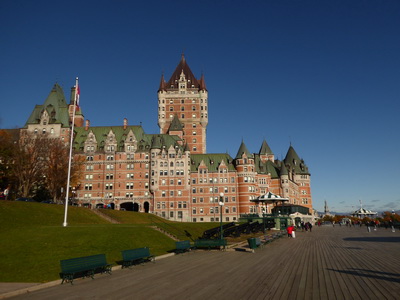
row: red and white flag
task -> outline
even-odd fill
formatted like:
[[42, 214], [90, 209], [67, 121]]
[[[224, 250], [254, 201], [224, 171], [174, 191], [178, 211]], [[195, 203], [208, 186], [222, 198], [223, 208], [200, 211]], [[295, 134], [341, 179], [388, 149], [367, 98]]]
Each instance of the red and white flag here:
[[80, 89], [78, 83], [78, 76], [76, 79], [76, 84], [75, 99], [75, 104], [79, 110], [79, 105]]

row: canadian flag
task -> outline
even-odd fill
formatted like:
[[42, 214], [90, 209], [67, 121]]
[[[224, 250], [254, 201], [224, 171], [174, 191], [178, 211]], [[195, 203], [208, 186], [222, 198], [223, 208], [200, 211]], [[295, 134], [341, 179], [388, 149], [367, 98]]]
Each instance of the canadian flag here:
[[75, 100], [75, 104], [79, 110], [79, 105], [80, 89], [78, 83], [78, 78], [76, 78], [76, 87]]

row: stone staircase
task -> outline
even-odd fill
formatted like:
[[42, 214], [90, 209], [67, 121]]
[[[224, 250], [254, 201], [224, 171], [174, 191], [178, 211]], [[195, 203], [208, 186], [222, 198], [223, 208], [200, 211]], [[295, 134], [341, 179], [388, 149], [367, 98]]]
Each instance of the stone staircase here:
[[152, 228], [155, 230], [156, 230], [162, 233], [175, 241], [179, 241], [179, 239], [175, 236], [171, 234], [163, 229], [158, 227], [159, 226], [149, 226]]
[[92, 209], [92, 210], [95, 214], [108, 221], [114, 224], [119, 224], [121, 223], [116, 220], [112, 218], [107, 215], [102, 213], [100, 209]]

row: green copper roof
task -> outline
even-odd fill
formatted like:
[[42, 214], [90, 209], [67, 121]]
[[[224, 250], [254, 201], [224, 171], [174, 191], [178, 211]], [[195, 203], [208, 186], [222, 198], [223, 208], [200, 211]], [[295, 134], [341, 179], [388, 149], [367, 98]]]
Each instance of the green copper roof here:
[[61, 87], [56, 83], [53, 87], [50, 93], [45, 101], [43, 105], [36, 105], [30, 116], [27, 121], [24, 127], [26, 128], [29, 124], [39, 124], [42, 113], [46, 110], [49, 116], [49, 124], [60, 124], [64, 127], [70, 127], [69, 118], [68, 105], [65, 99], [64, 93]]
[[282, 163], [281, 166], [281, 175], [288, 175], [288, 171], [285, 165], [285, 163]]
[[179, 137], [162, 134], [145, 134], [141, 126], [127, 126], [124, 130], [124, 126], [103, 126], [99, 127], [89, 127], [87, 131], [82, 127], [75, 128], [75, 132], [74, 147], [75, 151], [83, 151], [85, 142], [90, 132], [94, 133], [97, 144], [98, 150], [103, 150], [106, 142], [107, 137], [111, 131], [115, 136], [117, 143], [117, 152], [124, 151], [125, 141], [131, 131], [135, 136], [137, 143], [137, 152], [148, 152], [151, 148], [158, 149], [165, 148], [168, 150], [170, 146], [182, 148], [182, 147], [178, 145]]
[[273, 153], [269, 146], [265, 140], [266, 139], [264, 139], [261, 147], [259, 153], [260, 155], [273, 154]]
[[169, 132], [174, 131], [183, 131], [183, 127], [180, 121], [179, 120], [178, 116], [175, 114], [172, 121], [171, 122], [168, 132], [169, 130]]
[[252, 158], [253, 156], [248, 150], [246, 146], [243, 141], [242, 142], [235, 158], [235, 159], [239, 159], [243, 157], [241, 156], [245, 153], [248, 158]]
[[163, 144], [163, 141], [161, 135], [155, 135], [157, 136], [153, 136], [152, 141], [152, 143], [151, 148], [154, 149], [161, 149]]
[[255, 160], [255, 165], [257, 173], [262, 174], [271, 174], [271, 178], [279, 178], [279, 169], [277, 165], [273, 162], [269, 160], [268, 159], [265, 163], [261, 160], [259, 155], [255, 154], [254, 156]]
[[192, 154], [191, 157], [191, 172], [197, 172], [202, 161], [207, 168], [208, 168], [208, 172], [218, 172], [218, 168], [223, 160], [225, 164], [228, 168], [228, 171], [235, 171], [234, 165], [232, 164], [233, 160], [231, 156], [228, 154]]
[[300, 174], [307, 174], [309, 175], [308, 167], [305, 165], [304, 160], [300, 159], [296, 152], [292, 146], [290, 146], [286, 156], [284, 160], [284, 163], [286, 166], [290, 166], [291, 169], [294, 169], [295, 173]]

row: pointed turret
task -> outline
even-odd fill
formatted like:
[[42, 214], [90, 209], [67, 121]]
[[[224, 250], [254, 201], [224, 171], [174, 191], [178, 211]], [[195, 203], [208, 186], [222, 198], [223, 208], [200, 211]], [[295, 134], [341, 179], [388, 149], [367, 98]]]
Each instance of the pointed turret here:
[[163, 91], [167, 90], [166, 89], [166, 83], [164, 78], [164, 74], [162, 73], [161, 79], [160, 81], [160, 85], [158, 91], [158, 92]]
[[185, 142], [184, 151], [185, 152], [189, 152], [190, 150], [190, 148], [188, 144], [186, 143]]
[[290, 145], [289, 149], [283, 162], [285, 164], [290, 166], [290, 169], [294, 170], [296, 174], [309, 174], [308, 169], [309, 168], [305, 165], [304, 160], [300, 159], [300, 158], [292, 146]]
[[252, 157], [252, 156], [248, 150], [245, 144], [244, 145], [244, 141], [242, 141], [242, 142], [235, 158], [235, 159], [239, 159], [242, 158], [243, 154], [247, 154], [245, 155], [249, 158]]
[[203, 90], [207, 91], [206, 85], [205, 83], [204, 74], [202, 74], [200, 79], [199, 82], [199, 90]]
[[285, 165], [285, 163], [282, 163], [281, 165], [280, 174], [281, 176], [286, 175], [288, 175], [288, 171]]
[[178, 116], [175, 114], [168, 130], [169, 133], [173, 131], [183, 131], [183, 127], [180, 121], [179, 120]]
[[261, 155], [273, 154], [272, 151], [267, 143], [265, 139], [264, 139], [261, 147], [259, 153]]

